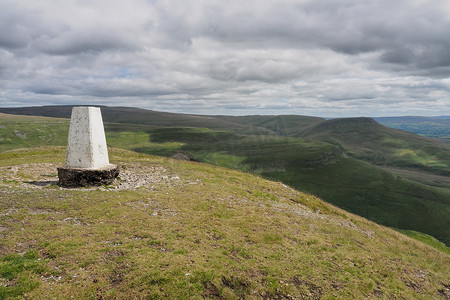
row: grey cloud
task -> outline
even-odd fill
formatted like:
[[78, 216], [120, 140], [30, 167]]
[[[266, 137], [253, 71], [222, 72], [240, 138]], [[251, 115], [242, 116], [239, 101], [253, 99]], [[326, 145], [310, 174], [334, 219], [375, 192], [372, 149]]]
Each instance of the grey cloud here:
[[241, 61], [234, 59], [229, 60], [215, 63], [210, 66], [209, 75], [213, 78], [220, 80], [243, 81], [259, 81], [271, 83], [279, 82], [288, 79], [294, 78], [299, 72], [299, 68], [288, 61], [273, 59], [248, 59], [244, 66]]
[[23, 89], [26, 91], [38, 94], [49, 95], [63, 95], [67, 94], [68, 90], [64, 88], [60, 88], [53, 86], [34, 86], [32, 87]]
[[418, 54], [418, 62], [417, 64], [419, 68], [427, 68], [446, 67], [450, 67], [450, 57], [449, 52], [450, 46], [450, 42], [445, 45], [430, 45], [425, 49]]
[[170, 32], [176, 32], [175, 37], [190, 40], [199, 35], [206, 36], [227, 43], [245, 44], [251, 47], [269, 46], [273, 47], [294, 47], [327, 48], [350, 55], [367, 52], [381, 52], [380, 61], [386, 63], [392, 63], [410, 66], [412, 72], [415, 68], [426, 69], [448, 63], [448, 55], [439, 49], [448, 49], [450, 25], [445, 11], [440, 11], [438, 7], [430, 11], [430, 2], [420, 5], [412, 4], [408, 1], [333, 1], [318, 0], [301, 3], [268, 2], [259, 6], [246, 4], [239, 8], [232, 5], [226, 7], [223, 12], [212, 5], [194, 9], [201, 9], [200, 17], [194, 22], [178, 14], [174, 14], [164, 22], [162, 28]]
[[69, 33], [53, 38], [45, 37], [36, 41], [37, 47], [45, 53], [53, 55], [71, 55], [83, 53], [108, 51], [117, 50], [134, 50], [135, 48], [132, 44], [127, 41], [120, 38], [120, 34], [110, 32], [106, 31]]
[[27, 20], [28, 14], [27, 12], [23, 12], [15, 9], [15, 5], [11, 4], [6, 2], [7, 3], [0, 3], [0, 48], [11, 49], [21, 48], [26, 46], [30, 40], [32, 36], [32, 31]]
[[25, 88], [26, 91], [38, 94], [49, 95], [57, 95], [90, 96], [104, 98], [113, 97], [134, 97], [157, 96], [176, 94], [177, 90], [169, 86], [161, 84], [153, 84], [149, 82], [134, 82], [127, 80], [116, 80], [112, 81], [100, 80], [93, 81], [85, 80], [76, 81], [72, 80], [69, 82], [59, 82], [59, 84], [55, 84], [55, 82], [33, 82], [29, 87]]
[[409, 49], [405, 47], [397, 47], [399, 48], [395, 49], [388, 50], [382, 54], [381, 58], [381, 61], [387, 63], [400, 64], [402, 65], [411, 63], [413, 60], [414, 56], [413, 52]]
[[25, 47], [27, 44], [27, 33], [21, 28], [11, 28], [3, 27], [3, 24], [0, 24], [1, 25], [3, 30], [0, 31], [0, 48], [11, 49]]
[[396, 113], [401, 109], [399, 100], [412, 102], [405, 111], [450, 111], [449, 102], [450, 50], [450, 8], [446, 1], [372, 0], [281, 0], [253, 1], [163, 0], [159, 1], [131, 0], [64, 1], [0, 0], [0, 106], [15, 103], [58, 104], [89, 100], [98, 104], [134, 105], [147, 108], [193, 112], [221, 109], [221, 113], [270, 113], [295, 112], [327, 115], [349, 113]]

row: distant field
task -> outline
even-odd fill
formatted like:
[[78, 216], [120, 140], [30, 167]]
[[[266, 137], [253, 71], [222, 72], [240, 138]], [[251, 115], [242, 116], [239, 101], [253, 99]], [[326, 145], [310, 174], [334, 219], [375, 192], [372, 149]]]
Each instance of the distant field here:
[[442, 117], [393, 117], [375, 118], [375, 120], [385, 126], [389, 127], [403, 130], [415, 133], [424, 136], [435, 138], [448, 139], [450, 140], [450, 116], [444, 116]]

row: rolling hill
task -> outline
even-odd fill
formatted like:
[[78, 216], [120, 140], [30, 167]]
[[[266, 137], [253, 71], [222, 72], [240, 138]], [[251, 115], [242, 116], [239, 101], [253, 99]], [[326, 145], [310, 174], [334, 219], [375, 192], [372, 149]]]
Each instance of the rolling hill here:
[[[300, 116], [254, 116], [240, 117], [180, 115], [180, 120], [167, 120], [164, 113], [129, 108], [121, 112], [123, 108], [102, 108], [105, 120], [114, 120], [115, 123], [105, 122], [108, 145], [140, 152], [203, 162], [241, 170], [282, 182], [300, 190], [314, 194], [335, 205], [379, 223], [396, 228], [423, 232], [429, 234], [450, 245], [450, 181], [447, 176], [449, 147], [444, 144], [412, 134], [382, 126], [371, 119], [363, 118], [329, 120]], [[41, 111], [37, 108], [23, 108], [24, 113], [58, 116], [63, 116], [62, 111], [71, 111], [66, 107], [46, 107]], [[35, 137], [33, 141], [29, 138], [26, 143], [37, 145], [61, 145], [60, 140], [49, 141]], [[15, 130], [36, 130], [19, 124], [17, 128], [6, 126], [0, 132], [8, 132], [18, 140], [23, 140], [15, 134]], [[0, 143], [3, 150], [17, 148], [15, 144]], [[168, 118], [176, 119], [178, 114], [170, 114]], [[198, 123], [188, 126], [194, 118]], [[140, 116], [133, 120], [133, 112]], [[44, 120], [40, 127], [47, 128]]]
[[[269, 134], [274, 133], [270, 130], [265, 128], [242, 124], [230, 121], [226, 118], [200, 115], [180, 114], [161, 112], [129, 107], [112, 107], [100, 106], [102, 111], [102, 115], [104, 122], [135, 124], [169, 127], [194, 127], [214, 129], [225, 129], [229, 130], [255, 134]], [[9, 108], [0, 108], [0, 113], [41, 116], [64, 118], [70, 118], [72, 106], [45, 106], [41, 107]]]
[[342, 147], [347, 154], [355, 158], [369, 162], [376, 165], [407, 168], [413, 169], [444, 176], [450, 176], [450, 147], [434, 140], [416, 135], [411, 133], [390, 128], [381, 125], [372, 119], [368, 118], [350, 118], [348, 119], [336, 119], [323, 121], [311, 127], [296, 134], [297, 137], [306, 138], [330, 143]]
[[300, 128], [304, 128], [320, 122], [324, 120], [324, 119], [316, 117], [303, 116], [297, 115], [289, 115], [275, 116], [267, 115], [261, 116], [258, 115], [254, 116], [242, 116], [238, 117], [232, 116], [214, 116], [217, 118], [230, 122], [260, 127], [268, 129], [272, 131], [278, 135], [287, 136], [293, 136], [296, 131]]
[[56, 168], [64, 163], [65, 147], [43, 147], [0, 152], [0, 298], [107, 299], [141, 298], [156, 299], [331, 299], [335, 298], [444, 299], [450, 297], [450, 256], [446, 247], [440, 251], [395, 231], [339, 209], [315, 197], [295, 190], [283, 184], [237, 171], [199, 163], [152, 156], [119, 149], [110, 149], [110, 160], [121, 167], [120, 180], [109, 186], [79, 189], [64, 189], [56, 185]]

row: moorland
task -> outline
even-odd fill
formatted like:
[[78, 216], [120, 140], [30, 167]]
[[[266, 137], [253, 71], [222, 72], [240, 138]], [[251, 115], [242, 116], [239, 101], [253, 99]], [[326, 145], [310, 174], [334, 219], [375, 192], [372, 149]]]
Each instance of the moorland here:
[[[102, 108], [111, 162], [120, 165], [121, 175], [112, 185], [78, 189], [68, 189], [57, 186], [56, 167], [63, 165], [70, 113], [69, 107], [46, 107], [39, 113], [53, 116], [40, 116], [0, 114], [0, 298], [61, 299], [69, 296], [79, 299], [113, 299], [136, 298], [161, 299], [325, 299], [346, 298], [433, 299], [450, 297], [450, 249], [430, 235], [445, 241], [448, 225], [448, 148], [442, 143], [405, 132], [387, 128], [368, 118], [332, 120], [298, 116], [259, 116], [239, 117], [178, 115], [128, 108]], [[388, 228], [346, 211], [352, 211], [393, 228]], [[322, 194], [326, 202], [309, 193]]]
[[[275, 116], [209, 116], [167, 113], [127, 107], [101, 107], [109, 146], [143, 153], [208, 163], [255, 174], [265, 178], [278, 181], [305, 192], [311, 193], [341, 208], [387, 226], [401, 230], [409, 230], [429, 234], [450, 246], [450, 146], [438, 140], [383, 126], [371, 118], [351, 118], [326, 120], [321, 118], [295, 115]], [[1, 108], [0, 112], [23, 115], [18, 118], [5, 114], [1, 117], [12, 124], [0, 129], [4, 139], [0, 144], [0, 151], [22, 147], [45, 145], [65, 145], [71, 109], [68, 105], [24, 108]], [[41, 119], [35, 116], [53, 117], [50, 119]]]

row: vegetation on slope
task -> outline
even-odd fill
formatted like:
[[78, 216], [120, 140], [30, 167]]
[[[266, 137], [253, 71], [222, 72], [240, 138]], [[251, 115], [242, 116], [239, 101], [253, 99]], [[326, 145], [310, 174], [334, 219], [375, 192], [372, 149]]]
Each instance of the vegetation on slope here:
[[153, 154], [172, 156], [180, 150], [191, 159], [255, 173], [274, 180], [278, 180], [298, 189], [314, 194], [342, 208], [388, 226], [419, 231], [431, 234], [450, 245], [450, 188], [443, 186], [429, 186], [392, 173], [378, 167], [344, 155], [339, 148], [328, 143], [321, 143], [293, 138], [274, 136], [245, 136], [227, 132], [219, 132], [206, 129], [188, 128], [161, 128], [148, 131], [149, 138], [153, 143], [160, 142], [159, 146], [166, 145], [174, 145], [175, 141], [180, 143], [178, 147], [160, 149], [153, 144], [130, 148], [136, 151]]
[[339, 146], [343, 148], [345, 152], [353, 157], [369, 162], [376, 165], [382, 165], [413, 169], [445, 176], [450, 176], [450, 146], [444, 144], [439, 142], [406, 132], [385, 127], [379, 124], [372, 119], [368, 118], [352, 118], [350, 119], [337, 119], [324, 121], [298, 133], [297, 137], [307, 138], [331, 143]]
[[[63, 189], [55, 185], [56, 167], [64, 163], [64, 148], [45, 148], [0, 152], [0, 216], [0, 297], [63, 298], [70, 296], [80, 299], [131, 298], [173, 299], [200, 298], [235, 299], [276, 298], [353, 298], [383, 297], [393, 299], [427, 299], [449, 297], [450, 256], [396, 232], [334, 207], [312, 196], [294, 190], [281, 183], [266, 180], [236, 171], [192, 162], [178, 161], [115, 149], [110, 150], [111, 161], [122, 167], [122, 181], [110, 186], [85, 189]], [[140, 180], [140, 174], [154, 175], [139, 188], [126, 189], [129, 180]]]
[[[418, 136], [383, 127], [369, 119], [349, 119], [324, 121], [318, 118], [298, 116], [254, 116], [240, 117], [179, 115], [180, 120], [176, 120], [176, 114], [171, 114], [164, 120], [165, 113], [134, 109], [125, 109], [122, 116], [121, 108], [101, 108], [109, 113], [110, 117], [127, 123], [105, 123], [108, 145], [146, 153], [200, 161], [259, 174], [265, 177], [283, 182], [301, 190], [317, 195], [329, 202], [382, 224], [398, 228], [420, 231], [429, 234], [450, 245], [450, 182], [446, 176], [438, 175], [448, 173], [448, 147]], [[59, 109], [71, 112], [69, 107], [45, 107], [40, 114], [55, 114]], [[205, 127], [181, 127], [174, 124], [188, 124], [193, 117]], [[275, 132], [296, 135], [306, 134], [304, 138], [275, 135]], [[247, 128], [261, 128], [253, 131], [258, 134], [251, 134], [240, 126]], [[42, 140], [34, 139], [35, 145], [45, 145]], [[225, 127], [234, 122], [242, 122], [230, 128]], [[60, 145], [57, 140], [45, 143]], [[170, 121], [174, 123], [170, 126], [162, 126]], [[220, 129], [205, 128], [209, 125]], [[45, 126], [44, 122], [35, 128]], [[138, 119], [132, 118], [134, 112]], [[272, 135], [263, 134], [271, 131]], [[134, 121], [141, 124], [130, 124]]]
[[324, 119], [316, 117], [303, 116], [297, 115], [287, 115], [275, 116], [265, 115], [263, 116], [257, 115], [253, 116], [243, 116], [239, 117], [225, 116], [216, 116], [218, 118], [231, 122], [269, 129], [279, 135], [286, 136], [293, 136], [298, 129], [307, 127], [318, 123], [324, 120]]
[[15, 149], [25, 147], [33, 147], [45, 145], [67, 145], [67, 135], [69, 127], [69, 123], [67, 119], [50, 118], [42, 117], [21, 116], [5, 114], [0, 113], [0, 151]]
[[435, 237], [448, 243], [450, 223], [450, 193], [448, 189], [440, 189], [431, 187], [400, 177], [396, 177], [382, 169], [370, 165], [351, 158], [345, 158], [333, 164], [317, 166], [308, 170], [290, 166], [281, 171], [268, 171], [263, 173], [264, 177], [275, 178], [300, 190], [314, 194], [323, 199], [332, 199], [329, 201], [342, 208], [384, 225], [396, 228], [406, 228], [418, 231], [431, 233]]
[[444, 244], [433, 237], [429, 235], [419, 232], [411, 230], [406, 230], [398, 229], [396, 230], [406, 235], [420, 241], [448, 254], [450, 254], [450, 248], [446, 247], [445, 244]]

